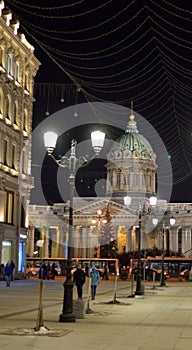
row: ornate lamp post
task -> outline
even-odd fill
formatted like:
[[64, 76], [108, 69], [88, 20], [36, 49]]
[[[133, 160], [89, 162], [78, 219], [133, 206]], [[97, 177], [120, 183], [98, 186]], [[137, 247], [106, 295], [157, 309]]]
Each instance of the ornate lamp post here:
[[[69, 206], [69, 231], [68, 250], [67, 267], [67, 271], [66, 280], [64, 284], [64, 288], [63, 309], [58, 321], [63, 322], [75, 322], [75, 316], [73, 312], [73, 289], [72, 272], [71, 274], [72, 267], [72, 263], [73, 251], [72, 247], [73, 229], [73, 201], [74, 197], [75, 177], [76, 171], [83, 163], [87, 161], [83, 156], [77, 159], [76, 154], [76, 140], [71, 140], [71, 150], [69, 158], [65, 156], [58, 160], [53, 156], [53, 150], [55, 149], [57, 138], [57, 134], [53, 132], [48, 132], [44, 134], [44, 143], [49, 155], [50, 155], [59, 166], [69, 168], [69, 185], [70, 189]], [[104, 132], [95, 131], [91, 133], [92, 146], [95, 152], [97, 157], [103, 147], [105, 136]]]
[[[146, 214], [146, 211], [142, 209], [141, 204], [139, 204], [139, 219], [138, 238], [138, 264], [136, 282], [136, 288], [135, 295], [143, 295], [144, 293], [144, 289], [142, 285], [142, 281], [141, 264], [141, 224], [142, 216]], [[150, 206], [154, 207], [156, 205], [157, 199], [155, 196], [153, 196], [149, 198], [150, 204]], [[124, 198], [124, 204], [126, 205], [130, 205], [131, 203], [131, 197], [127, 196], [125, 197]], [[150, 211], [149, 209], [148, 212]]]

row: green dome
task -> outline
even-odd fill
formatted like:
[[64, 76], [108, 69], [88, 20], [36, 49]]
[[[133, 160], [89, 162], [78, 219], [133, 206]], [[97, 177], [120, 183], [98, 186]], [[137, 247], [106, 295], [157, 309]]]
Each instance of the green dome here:
[[[109, 155], [114, 155], [114, 152], [119, 150], [120, 151], [130, 150], [130, 155], [132, 154], [138, 158], [143, 159], [143, 158], [148, 159], [154, 161], [155, 159], [155, 155], [152, 148], [150, 144], [147, 140], [143, 135], [139, 134], [137, 127], [137, 124], [134, 119], [134, 115], [132, 113], [129, 120], [125, 133], [118, 138], [110, 150]], [[126, 152], [126, 158], [128, 154]]]

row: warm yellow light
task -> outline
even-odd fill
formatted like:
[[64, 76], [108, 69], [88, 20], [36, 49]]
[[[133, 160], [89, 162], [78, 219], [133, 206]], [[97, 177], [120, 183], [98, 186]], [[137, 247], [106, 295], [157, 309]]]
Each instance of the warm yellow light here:
[[97, 210], [97, 214], [100, 215], [102, 214], [102, 211], [101, 210]]

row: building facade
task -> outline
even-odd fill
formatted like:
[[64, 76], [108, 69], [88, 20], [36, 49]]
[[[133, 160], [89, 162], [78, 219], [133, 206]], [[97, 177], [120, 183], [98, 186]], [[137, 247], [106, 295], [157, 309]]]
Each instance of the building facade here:
[[33, 179], [31, 175], [31, 145], [27, 141], [32, 133], [32, 118], [33, 96], [34, 78], [39, 67], [40, 63], [34, 55], [34, 49], [25, 38], [24, 34], [19, 34], [19, 22], [14, 19], [10, 10], [5, 7], [4, 1], [0, 1], [0, 6], [0, 261], [5, 264], [9, 260], [13, 260], [16, 266], [15, 271], [15, 275], [23, 275], [24, 273], [26, 242], [28, 226], [28, 212], [23, 209], [28, 207], [30, 196], [30, 192], [33, 187]]
[[[73, 256], [81, 258], [102, 257], [115, 257], [125, 253], [133, 254], [138, 251], [139, 239], [138, 229], [139, 221], [139, 214], [141, 214], [141, 233], [140, 250], [147, 255], [157, 255], [162, 253], [162, 248], [169, 255], [191, 256], [192, 246], [192, 203], [169, 203], [164, 199], [158, 199], [155, 207], [150, 206], [150, 197], [156, 195], [156, 157], [149, 142], [139, 133], [133, 112], [131, 112], [130, 119], [124, 134], [117, 140], [107, 155], [107, 177], [106, 196], [101, 198], [97, 197], [91, 198], [74, 198], [74, 221], [72, 242], [73, 246]], [[68, 203], [64, 204], [56, 204], [50, 207], [30, 206], [30, 214], [31, 226], [29, 231], [27, 256], [40, 256], [46, 258], [66, 258], [68, 245], [68, 224], [69, 212]], [[124, 206], [124, 197], [128, 194], [132, 200], [129, 206]], [[38, 239], [42, 239], [44, 243], [43, 247], [38, 252], [36, 244]], [[170, 220], [173, 216], [176, 220], [175, 226], [170, 226]], [[158, 219], [155, 225], [153, 219]], [[35, 227], [40, 229], [35, 233]]]

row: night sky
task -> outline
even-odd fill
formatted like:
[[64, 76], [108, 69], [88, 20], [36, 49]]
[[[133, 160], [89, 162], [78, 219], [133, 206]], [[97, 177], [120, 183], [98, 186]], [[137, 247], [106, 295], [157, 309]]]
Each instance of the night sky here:
[[[192, 46], [191, 36], [192, 30], [192, 0], [129, 0], [99, 0], [95, 1], [85, 0], [70, 0], [66, 1], [54, 0], [39, 1], [7, 0], [6, 4], [12, 11], [20, 22], [20, 31], [25, 33], [27, 39], [35, 48], [35, 55], [42, 63], [35, 79], [35, 95], [33, 127], [35, 128], [39, 123], [47, 118], [46, 111], [51, 114], [65, 107], [86, 102], [111, 102], [129, 108], [132, 99], [134, 103], [134, 111], [138, 113], [151, 123], [162, 139], [171, 158], [173, 173], [173, 181], [172, 202], [192, 202], [191, 196], [192, 178], [192, 86], [191, 82], [192, 68], [191, 54]], [[59, 200], [55, 182], [56, 174], [50, 176], [42, 177], [43, 186], [49, 185], [49, 202]], [[120, 131], [110, 129], [109, 134], [114, 139], [119, 136]], [[65, 138], [70, 146], [70, 140], [74, 135], [74, 130], [70, 130]], [[54, 167], [49, 160], [45, 160], [45, 171]], [[34, 164], [33, 169], [34, 176], [38, 164]], [[98, 172], [103, 172], [103, 162]], [[65, 101], [61, 102], [62, 96]]]

